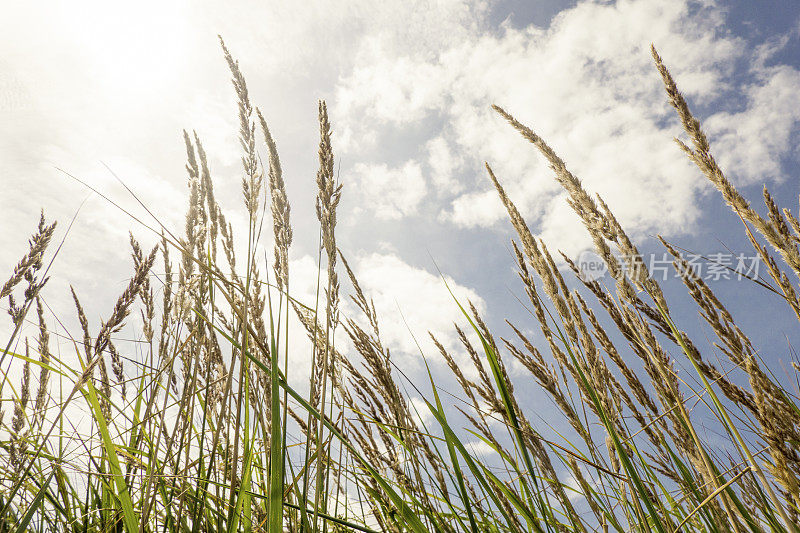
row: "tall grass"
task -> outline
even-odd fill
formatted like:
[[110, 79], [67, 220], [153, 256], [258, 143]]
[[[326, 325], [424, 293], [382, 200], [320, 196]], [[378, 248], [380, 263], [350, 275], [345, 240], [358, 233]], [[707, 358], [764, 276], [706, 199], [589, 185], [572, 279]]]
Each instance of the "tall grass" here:
[[[493, 108], [546, 158], [614, 281], [610, 287], [582, 276], [578, 266], [563, 256], [576, 278], [567, 281], [546, 244], [535, 237], [489, 164], [485, 165], [518, 237], [512, 243], [522, 289], [539, 336], [530, 338], [531, 323], [509, 325], [512, 338], [496, 338], [471, 302], [457, 301], [464, 318], [455, 330], [475, 371], [465, 372], [461, 361], [433, 336], [433, 341], [461, 389], [454, 408], [446, 408], [432, 372], [428, 383], [408, 383], [381, 338], [380, 318], [336, 242], [336, 212], [343, 189], [334, 175], [334, 151], [325, 101], [319, 103], [320, 136], [316, 210], [321, 227], [317, 302], [299, 302], [289, 292], [290, 208], [276, 145], [263, 114], [253, 106], [240, 66], [222, 43], [239, 106], [243, 201], [248, 217], [247, 236], [235, 234], [215, 196], [212, 176], [201, 140], [185, 132], [189, 194], [185, 226], [181, 233], [152, 222], [161, 244], [146, 252], [131, 235], [133, 274], [128, 285], [97, 331], [90, 327], [77, 292], [71, 291], [81, 329], [70, 334], [71, 353], [53, 354], [44, 297], [55, 225], [42, 218], [27, 251], [0, 292], [8, 301], [13, 328], [2, 355], [2, 458], [0, 462], [0, 531], [597, 531], [798, 531], [800, 504], [800, 413], [796, 396], [760, 361], [756, 345], [676, 247], [662, 239], [687, 290], [715, 337], [714, 345], [734, 366], [733, 374], [720, 371], [681, 327], [696, 318], [677, 314], [631, 240], [601, 197], [592, 197], [562, 159], [537, 134], [500, 107]], [[800, 274], [800, 221], [764, 191], [766, 215], [761, 214], [735, 189], [714, 159], [707, 138], [654, 48], [654, 62], [689, 140], [678, 144], [742, 221], [742, 228], [770, 275], [756, 281], [800, 320], [797, 278]], [[534, 383], [547, 393], [569, 430], [554, 440], [552, 428], [536, 427], [514, 387]], [[301, 355], [291, 350], [289, 322], [300, 321], [313, 345], [310, 376], [288, 378]], [[132, 357], [115, 338], [133, 311], [141, 314], [140, 357]], [[273, 232], [272, 276], [256, 255], [269, 203]], [[711, 421], [727, 440], [727, 456], [703, 440], [697, 426]], [[359, 317], [340, 315], [340, 273], [345, 274]], [[76, 428], [68, 414], [79, 407], [91, 413], [91, 429]], [[424, 397], [425, 414], [403, 391], [412, 386]], [[695, 379], [681, 380], [674, 367], [689, 361]], [[20, 337], [25, 320], [39, 325], [35, 338]], [[508, 369], [512, 362], [531, 374], [511, 381]], [[479, 455], [469, 443], [477, 439], [495, 454]], [[289, 385], [308, 378], [307, 394]]]

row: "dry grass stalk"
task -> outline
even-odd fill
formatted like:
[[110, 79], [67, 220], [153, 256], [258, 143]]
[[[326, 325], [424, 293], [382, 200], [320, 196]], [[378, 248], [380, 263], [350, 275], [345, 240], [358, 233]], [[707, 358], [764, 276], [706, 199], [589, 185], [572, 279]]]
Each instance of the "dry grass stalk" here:
[[216, 201], [210, 172], [205, 151], [198, 135], [194, 132], [194, 140], [200, 165], [200, 174], [201, 194], [205, 202], [205, 208], [207, 212], [208, 226], [208, 240], [210, 244], [211, 252], [210, 251], [212, 264], [216, 264], [217, 252], [217, 238], [221, 228], [226, 228], [226, 221], [225, 217]]
[[[800, 274], [800, 254], [795, 243], [789, 238], [788, 231], [783, 223], [775, 224], [775, 219], [771, 222], [766, 220], [753, 210], [749, 203], [735, 188], [726, 177], [711, 153], [709, 142], [698, 121], [692, 114], [686, 101], [678, 89], [676, 83], [653, 45], [651, 51], [657, 68], [661, 74], [670, 103], [675, 109], [685, 130], [690, 137], [694, 149], [676, 139], [679, 145], [710, 181], [720, 192], [727, 203], [743, 220], [752, 224], [782, 256], [795, 273]], [[767, 196], [768, 207], [772, 203]]]
[[773, 386], [759, 369], [754, 356], [749, 355], [746, 362], [748, 374], [750, 374], [750, 383], [755, 395], [758, 417], [761, 424], [761, 436], [766, 442], [773, 460], [773, 464], [767, 466], [775, 478], [781, 485], [789, 499], [795, 507], [800, 507], [800, 485], [798, 481], [798, 472], [800, 472], [800, 456], [797, 445], [800, 435], [797, 424], [791, 419], [785, 417], [785, 410], [781, 404], [785, 402], [782, 397], [775, 397], [771, 392]]
[[581, 421], [577, 413], [564, 394], [561, 389], [556, 372], [546, 364], [541, 354], [518, 329], [509, 323], [510, 326], [523, 343], [528, 353], [524, 353], [509, 341], [503, 339], [504, 343], [509, 351], [535, 378], [539, 384], [550, 396], [569, 423], [591, 450], [595, 446], [588, 430]]
[[43, 256], [48, 245], [53, 235], [56, 225], [56, 221], [49, 225], [45, 223], [44, 213], [42, 212], [40, 218], [39, 224], [36, 232], [29, 241], [29, 249], [15, 267], [11, 276], [0, 289], [0, 300], [10, 295], [16, 285], [24, 279], [30, 279], [32, 272], [41, 268]]
[[288, 253], [292, 240], [292, 230], [290, 220], [290, 207], [282, 174], [282, 170], [276, 144], [260, 110], [256, 109], [268, 150], [269, 161], [268, 182], [271, 198], [271, 209], [273, 221], [274, 243], [274, 269], [278, 287], [288, 291], [288, 273], [289, 265]]
[[[332, 363], [331, 358], [334, 351], [334, 335], [338, 321], [339, 299], [339, 284], [336, 268], [337, 251], [335, 235], [336, 211], [341, 195], [341, 185], [336, 186], [334, 174], [334, 159], [331, 141], [331, 130], [325, 102], [320, 100], [318, 108], [320, 138], [318, 154], [319, 158], [319, 168], [316, 179], [317, 186], [316, 213], [320, 223], [322, 246], [326, 253], [327, 265], [327, 286], [325, 290], [325, 326], [324, 335], [325, 341], [324, 350], [316, 354], [317, 360], [312, 363], [314, 369], [311, 377], [312, 398], [318, 394], [322, 414], [326, 414], [327, 394], [327, 386]], [[315, 494], [315, 507], [317, 509], [322, 490], [322, 472], [318, 467]], [[319, 468], [323, 455], [327, 455], [322, 446], [317, 446], [316, 461]], [[322, 444], [324, 426], [319, 424], [317, 442]]]
[[676, 138], [675, 141], [707, 178], [720, 192], [724, 200], [742, 220], [751, 243], [767, 265], [771, 275], [783, 292], [786, 299], [800, 321], [800, 299], [785, 274], [777, 266], [765, 247], [758, 243], [747, 225], [751, 224], [780, 255], [796, 276], [800, 276], [800, 251], [797, 246], [797, 236], [790, 233], [784, 215], [777, 207], [773, 199], [765, 189], [764, 198], [769, 213], [768, 220], [758, 214], [727, 178], [711, 153], [710, 144], [698, 121], [692, 114], [686, 101], [679, 91], [672, 76], [662, 61], [655, 48], [651, 45], [651, 51], [657, 67], [662, 77], [670, 103], [675, 109], [685, 130], [692, 142], [693, 148]]
[[[530, 423], [518, 403], [514, 391], [513, 383], [508, 374], [497, 346], [482, 318], [473, 304], [469, 302], [470, 312], [483, 337], [488, 341], [496, 356], [501, 376], [505, 383], [511, 402], [511, 406], [521, 427], [528, 448], [533, 454], [537, 465], [542, 471], [542, 476], [548, 485], [573, 524], [582, 524], [555, 471], [549, 456], [539, 435]], [[501, 400], [496, 394], [493, 387], [485, 391], [492, 396], [490, 404], [497, 406], [507, 427], [512, 428], [513, 424], [510, 414]]]
[[[26, 361], [23, 367], [20, 390], [20, 395], [14, 406], [14, 413], [12, 421], [11, 430], [12, 439], [10, 444], [9, 457], [10, 462], [13, 468], [17, 471], [18, 477], [20, 473], [20, 469], [23, 463], [23, 458], [27, 449], [27, 431], [23, 432], [27, 419], [26, 410], [30, 395], [30, 362]], [[25, 345], [25, 349], [26, 357], [30, 357], [29, 345], [26, 338]]]
[[328, 285], [327, 294], [328, 308], [328, 323], [332, 325], [337, 322], [339, 283], [335, 268], [337, 253], [335, 234], [336, 218], [336, 210], [341, 198], [342, 185], [336, 185], [334, 173], [334, 161], [331, 143], [331, 131], [325, 101], [319, 101], [319, 121], [320, 131], [319, 160], [320, 164], [316, 179], [318, 190], [316, 205], [316, 213], [321, 226], [322, 238], [322, 246], [326, 252]]
[[134, 274], [125, 290], [118, 299], [109, 318], [102, 324], [94, 344], [94, 355], [99, 356], [106, 348], [112, 335], [120, 330], [126, 317], [130, 312], [130, 307], [140, 293], [141, 289], [148, 277], [156, 256], [158, 249], [158, 245], [135, 267]]
[[219, 40], [232, 75], [232, 82], [238, 98], [240, 126], [239, 137], [244, 154], [242, 158], [242, 163], [245, 175], [242, 181], [242, 187], [245, 205], [253, 223], [257, 214], [259, 202], [259, 197], [263, 179], [259, 167], [255, 144], [255, 124], [252, 118], [253, 108], [250, 101], [246, 82], [237, 62], [233, 57], [220, 36]]
[[[632, 283], [639, 289], [646, 292], [655, 301], [661, 312], [668, 313], [668, 308], [659, 287], [649, 275], [637, 249], [631, 242], [604, 202], [598, 198], [602, 211], [584, 189], [580, 181], [567, 169], [565, 164], [540, 137], [501, 108], [493, 106], [495, 110], [526, 138], [539, 149], [554, 169], [556, 179], [570, 196], [568, 203], [579, 216], [590, 233], [599, 254], [609, 266], [609, 272], [616, 278], [619, 297], [629, 305], [621, 308], [621, 317], [626, 324], [627, 336], [637, 352], [643, 359], [654, 386], [672, 424], [673, 439], [708, 483], [718, 484], [708, 459], [703, 451], [684, 405], [684, 400], [673, 369], [673, 362], [657, 341], [651, 329], [633, 309], [641, 309], [645, 307], [621, 272], [605, 240], [615, 242], [626, 261]], [[512, 223], [523, 241], [526, 254], [533, 265], [542, 264], [535, 242], [522, 218], [488, 166], [489, 175], [509, 213]], [[554, 302], [556, 309], [566, 324], [574, 325], [574, 319], [566, 305], [558, 296], [554, 296], [552, 271], [541, 276], [549, 296]], [[728, 500], [723, 496], [730, 518], [734, 521]], [[611, 407], [607, 399], [601, 399], [605, 410]], [[651, 311], [647, 315], [657, 315]], [[596, 375], [595, 384], [599, 381]]]
[[38, 349], [40, 360], [42, 364], [40, 371], [38, 388], [37, 392], [35, 408], [38, 420], [42, 423], [48, 400], [50, 399], [48, 388], [50, 372], [49, 367], [50, 363], [49, 334], [45, 320], [44, 314], [44, 310], [41, 298], [37, 296], [36, 301], [39, 326]]

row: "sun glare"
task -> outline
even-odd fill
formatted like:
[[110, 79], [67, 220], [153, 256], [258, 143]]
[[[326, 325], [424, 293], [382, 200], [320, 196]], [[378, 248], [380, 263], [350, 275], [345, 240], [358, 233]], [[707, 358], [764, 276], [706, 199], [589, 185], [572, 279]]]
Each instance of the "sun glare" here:
[[82, 58], [89, 62], [88, 67], [105, 89], [124, 93], [157, 93], [178, 81], [185, 64], [189, 42], [186, 17], [181, 3], [166, 3], [146, 1], [133, 3], [89, 2], [64, 8], [63, 17], [70, 19], [71, 36]]

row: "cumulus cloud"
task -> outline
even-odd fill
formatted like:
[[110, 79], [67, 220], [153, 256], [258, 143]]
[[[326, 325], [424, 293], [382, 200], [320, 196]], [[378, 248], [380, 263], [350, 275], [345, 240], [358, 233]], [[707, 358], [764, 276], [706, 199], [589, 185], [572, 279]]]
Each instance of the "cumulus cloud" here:
[[358, 280], [367, 296], [373, 299], [379, 318], [383, 340], [392, 353], [399, 357], [402, 364], [408, 364], [406, 370], [418, 370], [420, 350], [431, 362], [442, 359], [427, 333], [432, 332], [444, 346], [456, 354], [461, 352], [453, 323], [464, 324], [464, 318], [455, 300], [454, 296], [464, 305], [471, 300], [480, 312], [486, 312], [486, 303], [475, 290], [458, 283], [448, 276], [442, 277], [428, 270], [408, 264], [395, 254], [373, 253], [357, 256], [352, 262]]
[[485, 191], [466, 193], [459, 196], [452, 201], [450, 210], [441, 214], [439, 218], [443, 221], [451, 221], [463, 227], [488, 226], [500, 219], [506, 211], [495, 190]]
[[361, 207], [380, 219], [398, 219], [416, 213], [419, 203], [425, 196], [427, 189], [426, 182], [419, 164], [414, 161], [408, 161], [400, 167], [390, 168], [384, 164], [377, 164], [369, 165], [361, 163], [356, 164], [349, 179], [354, 182], [353, 192], [361, 198]]
[[759, 69], [757, 80], [744, 88], [747, 104], [744, 110], [737, 112], [719, 112], [708, 119], [705, 125], [714, 142], [713, 146], [718, 153], [721, 166], [729, 171], [730, 176], [740, 183], [754, 183], [781, 179], [781, 158], [798, 155], [797, 143], [793, 141], [800, 118], [800, 108], [795, 104], [800, 86], [800, 72], [790, 67], [777, 66]]
[[438, 136], [427, 142], [426, 146], [428, 158], [428, 164], [431, 170], [431, 178], [438, 191], [446, 191], [451, 194], [457, 193], [463, 188], [463, 184], [458, 180], [456, 174], [461, 168], [463, 164], [463, 156], [459, 153], [454, 151], [452, 147], [444, 136]]
[[[339, 84], [340, 113], [349, 129], [348, 116], [358, 121], [361, 138], [377, 139], [388, 126], [407, 127], [409, 123], [431, 121], [439, 124], [427, 144], [432, 182], [447, 203], [441, 207], [440, 218], [462, 227], [489, 226], [506, 217], [483, 174], [481, 163], [488, 160], [538, 234], [557, 241], [563, 249], [576, 251], [588, 244], [588, 237], [564, 209], [563, 198], [537, 152], [487, 108], [491, 103], [501, 104], [545, 138], [590, 191], [602, 194], [625, 226], [640, 235], [652, 232], [675, 233], [687, 231], [699, 215], [697, 199], [707, 185], [670, 140], [680, 132], [649, 54], [649, 44], [654, 41], [690, 102], [706, 111], [706, 124], [719, 158], [739, 184], [778, 178], [782, 156], [794, 150], [799, 115], [792, 97], [800, 88], [798, 72], [789, 66], [764, 67], [764, 59], [787, 43], [785, 39], [756, 49], [726, 31], [724, 13], [713, 3], [638, 1], [621, 0], [616, 2], [583, 2], [558, 14], [548, 28], [505, 26], [497, 32], [475, 27], [470, 39], [454, 42], [431, 58], [397, 57], [374, 48], [370, 59]], [[455, 178], [446, 151], [463, 154], [466, 170]], [[740, 105], [735, 91], [742, 91], [745, 105], [741, 111], [727, 111], [725, 106]]]

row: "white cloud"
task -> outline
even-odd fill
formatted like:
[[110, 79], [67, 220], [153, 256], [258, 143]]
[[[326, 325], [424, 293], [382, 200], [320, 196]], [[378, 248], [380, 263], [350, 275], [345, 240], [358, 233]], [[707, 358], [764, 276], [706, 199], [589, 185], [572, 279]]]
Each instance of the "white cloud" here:
[[489, 456], [498, 455], [497, 451], [489, 444], [482, 440], [477, 440], [466, 443], [466, 447], [472, 454], [480, 459], [484, 459]]
[[456, 356], [460, 349], [453, 323], [463, 324], [465, 320], [454, 299], [453, 295], [464, 305], [471, 300], [480, 312], [486, 312], [485, 302], [474, 290], [460, 284], [448, 276], [443, 279], [436, 274], [408, 264], [396, 255], [374, 253], [357, 256], [352, 262], [356, 276], [367, 297], [373, 299], [378, 315], [383, 342], [402, 364], [410, 364], [404, 370], [412, 371], [418, 369], [420, 348], [429, 361], [440, 361], [441, 357], [429, 337], [428, 332], [433, 333], [442, 344]]
[[[563, 199], [539, 153], [487, 107], [498, 102], [544, 137], [591, 192], [600, 192], [626, 227], [639, 236], [656, 231], [667, 234], [688, 231], [698, 216], [697, 194], [708, 185], [670, 140], [680, 132], [673, 112], [668, 107], [660, 80], [649, 53], [649, 44], [654, 41], [686, 96], [696, 105], [723, 107], [742, 81], [734, 66], [749, 63], [758, 79], [745, 88], [746, 109], [737, 113], [717, 112], [706, 120], [717, 156], [742, 183], [776, 178], [780, 172], [780, 156], [792, 151], [799, 118], [792, 96], [800, 90], [799, 72], [787, 66], [756, 70], [766, 57], [787, 42], [779, 40], [770, 47], [754, 50], [725, 30], [724, 12], [710, 3], [702, 7], [688, 1], [666, 3], [655, 0], [582, 3], [557, 15], [548, 29], [505, 27], [498, 32], [475, 27], [470, 39], [456, 40], [432, 57], [408, 58], [375, 48], [371, 57], [338, 85], [345, 130], [358, 129], [360, 138], [376, 140], [393, 125], [399, 128], [444, 119], [427, 143], [434, 184], [446, 203], [439, 217], [463, 227], [488, 226], [506, 218], [481, 167], [488, 160], [538, 234], [555, 239], [560, 248], [577, 250], [589, 244], [586, 233], [563, 208]], [[447, 153], [460, 153], [464, 159], [456, 182]]]
[[416, 213], [419, 204], [425, 196], [427, 188], [425, 179], [418, 163], [414, 161], [407, 161], [402, 167], [389, 168], [386, 164], [367, 165], [362, 163], [356, 164], [349, 179], [353, 181], [352, 194], [358, 195], [362, 201], [361, 206], [380, 219], [398, 219]]
[[[419, 120], [438, 108], [444, 103], [444, 93], [446, 80], [442, 79], [440, 71], [436, 66], [424, 61], [418, 61], [408, 57], [387, 57], [385, 49], [376, 45], [369, 55], [372, 60], [364, 67], [356, 67], [348, 78], [348, 86], [340, 86], [336, 103], [340, 113], [346, 114], [353, 109], [360, 109], [379, 121], [405, 124]], [[351, 89], [359, 86], [367, 86], [373, 91], [380, 94], [380, 98], [363, 99], [360, 91]], [[426, 79], [427, 83], [397, 83], [397, 80], [419, 80]]]
[[463, 166], [463, 158], [459, 153], [455, 152], [443, 135], [432, 139], [428, 142], [426, 146], [428, 154], [428, 163], [432, 171], [431, 179], [438, 190], [445, 191], [449, 194], [453, 194], [458, 192], [463, 188], [463, 184], [459, 182], [455, 174]]
[[506, 211], [495, 190], [473, 192], [461, 195], [452, 201], [450, 212], [440, 214], [439, 218], [444, 221], [449, 220], [461, 226], [467, 227], [484, 226], [489, 226], [502, 217]]
[[797, 143], [792, 141], [800, 116], [800, 109], [797, 105], [797, 96], [800, 85], [800, 72], [790, 67], [780, 66], [760, 70], [758, 81], [746, 87], [747, 107], [742, 111], [735, 113], [720, 112], [709, 119], [705, 125], [713, 140], [713, 147], [720, 155], [718, 159], [723, 169], [739, 183], [757, 183], [781, 178], [781, 158], [789, 155], [796, 156], [798, 152]]
[[[567, 496], [570, 501], [574, 503], [586, 499], [580, 483], [573, 472], [567, 471], [560, 478], [564, 480], [563, 483], [566, 489]], [[598, 486], [597, 482], [590, 478], [587, 479], [584, 473], [584, 477], [589, 487], [596, 490]]]
[[421, 397], [410, 397], [409, 404], [410, 402], [409, 408], [416, 421], [420, 427], [430, 427], [432, 422], [434, 421], [434, 417], [427, 403]]

